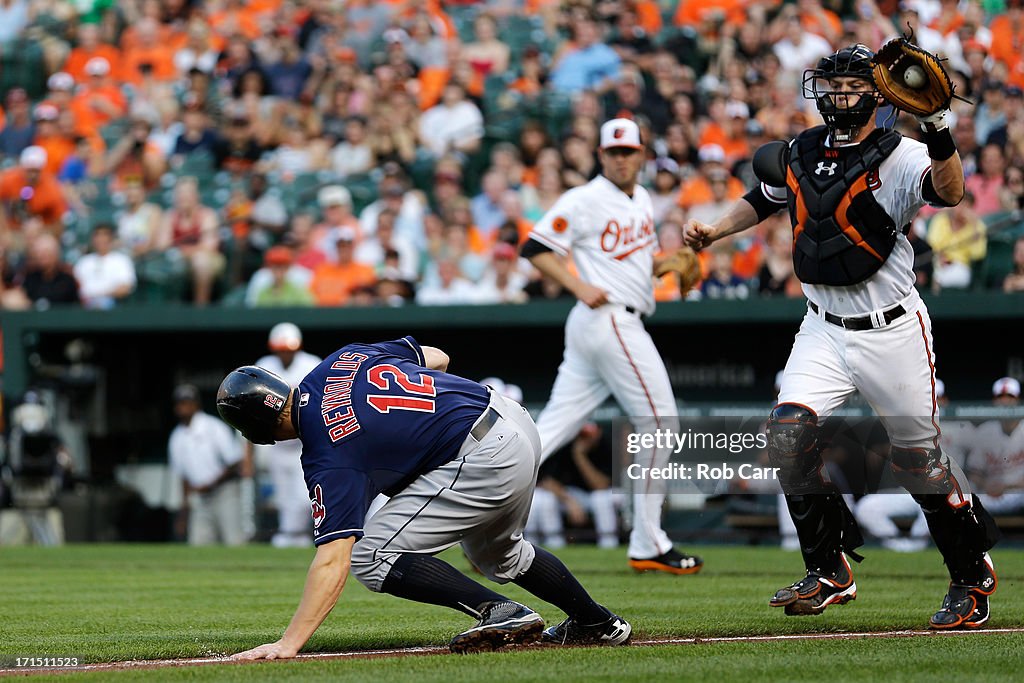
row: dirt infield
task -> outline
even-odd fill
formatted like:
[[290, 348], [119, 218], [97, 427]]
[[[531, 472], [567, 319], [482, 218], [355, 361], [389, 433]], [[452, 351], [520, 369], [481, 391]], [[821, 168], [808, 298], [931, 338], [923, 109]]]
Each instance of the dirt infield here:
[[[653, 647], [669, 645], [691, 645], [785, 641], [862, 639], [869, 638], [946, 637], [964, 637], [988, 634], [1003, 634], [1024, 633], [1024, 628], [1004, 628], [967, 631], [900, 630], [879, 632], [852, 632], [818, 633], [760, 636], [706, 637], [653, 639], [632, 641], [631, 647]], [[29, 676], [37, 674], [67, 673], [87, 671], [112, 671], [210, 665], [215, 664], [250, 664], [254, 662], [233, 660], [225, 656], [212, 657], [132, 661], [86, 664], [68, 668], [0, 668], [0, 676]], [[450, 654], [446, 646], [433, 646], [329, 653], [304, 653], [297, 656], [297, 660], [331, 660], [418, 656]]]

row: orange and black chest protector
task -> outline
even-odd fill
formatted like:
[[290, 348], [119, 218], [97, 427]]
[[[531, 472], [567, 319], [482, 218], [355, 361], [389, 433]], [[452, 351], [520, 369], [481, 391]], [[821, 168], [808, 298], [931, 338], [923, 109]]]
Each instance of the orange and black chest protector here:
[[878, 270], [892, 251], [900, 232], [894, 221], [877, 201], [872, 190], [880, 188], [878, 168], [900, 143], [901, 135], [894, 131], [877, 129], [858, 145], [835, 148], [825, 147], [827, 127], [819, 126], [800, 133], [791, 147], [787, 170], [788, 206], [794, 230], [793, 255], [795, 273], [801, 282], [814, 285], [848, 286], [864, 281]]

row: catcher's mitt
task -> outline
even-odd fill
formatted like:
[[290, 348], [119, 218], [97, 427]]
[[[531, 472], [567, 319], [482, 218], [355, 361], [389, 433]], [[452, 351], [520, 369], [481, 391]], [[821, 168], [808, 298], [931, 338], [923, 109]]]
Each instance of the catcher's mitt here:
[[656, 277], [661, 277], [667, 273], [673, 272], [678, 274], [681, 294], [685, 297], [689, 291], [701, 278], [701, 270], [697, 254], [689, 247], [683, 246], [665, 258], [659, 265], [654, 273]]
[[915, 45], [905, 38], [898, 38], [889, 41], [877, 52], [873, 60], [873, 79], [876, 87], [885, 100], [897, 108], [919, 117], [925, 117], [948, 108], [954, 95], [954, 85], [938, 57]]

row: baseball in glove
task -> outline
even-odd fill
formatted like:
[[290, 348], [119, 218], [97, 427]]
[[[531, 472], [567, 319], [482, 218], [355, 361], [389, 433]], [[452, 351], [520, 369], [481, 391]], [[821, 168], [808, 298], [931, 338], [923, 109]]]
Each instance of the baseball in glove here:
[[653, 274], [659, 278], [668, 273], [673, 272], [678, 274], [681, 295], [685, 297], [689, 291], [701, 278], [701, 270], [697, 254], [689, 247], [683, 246], [662, 260]]
[[919, 117], [928, 117], [949, 108], [954, 92], [954, 86], [948, 74], [936, 56], [912, 43], [905, 37], [890, 40], [876, 53], [873, 62], [873, 77], [875, 85], [881, 95], [896, 108]]

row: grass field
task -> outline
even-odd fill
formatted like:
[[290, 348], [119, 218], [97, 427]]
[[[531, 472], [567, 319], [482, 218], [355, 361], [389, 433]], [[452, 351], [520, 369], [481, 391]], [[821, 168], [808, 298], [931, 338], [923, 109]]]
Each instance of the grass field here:
[[[210, 656], [237, 651], [278, 639], [298, 600], [312, 550], [277, 550], [266, 547], [192, 549], [180, 546], [81, 546], [60, 548], [6, 548], [0, 551], [0, 667], [19, 656], [76, 656], [87, 662]], [[972, 680], [1021, 680], [1024, 674], [1024, 633], [902, 638], [855, 638], [836, 640], [739, 642], [600, 649], [537, 648], [467, 657], [433, 656], [225, 665], [75, 674], [89, 680], [303, 680], [327, 676], [337, 680], [518, 681], [828, 680], [920, 680], [965, 675]], [[596, 598], [632, 622], [636, 639], [920, 630], [941, 601], [947, 578], [936, 551], [902, 555], [870, 548], [867, 561], [855, 568], [859, 591], [858, 600], [817, 617], [789, 618], [766, 605], [774, 590], [797, 579], [802, 567], [798, 555], [767, 548], [699, 547], [707, 563], [703, 573], [689, 577], [632, 573], [625, 567], [624, 552], [574, 546], [559, 553]], [[352, 579], [346, 587], [337, 608], [306, 647], [308, 653], [442, 645], [471, 622], [465, 615], [370, 593]], [[993, 602], [992, 628], [1024, 627], [1024, 551], [1006, 550], [994, 554], [1001, 584]], [[504, 592], [533, 606], [552, 624], [562, 619], [560, 611], [509, 585]], [[467, 563], [456, 553], [445, 557], [464, 569]]]

